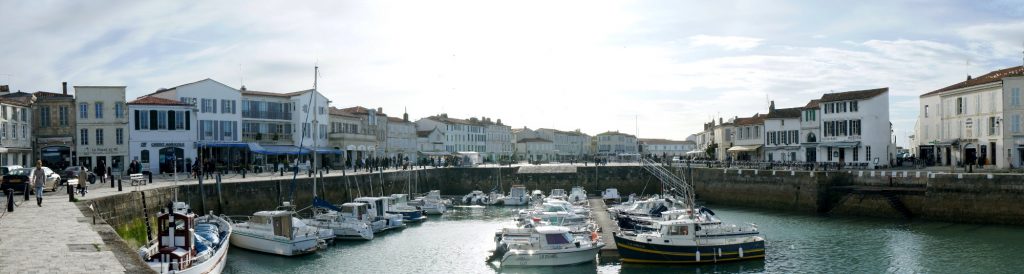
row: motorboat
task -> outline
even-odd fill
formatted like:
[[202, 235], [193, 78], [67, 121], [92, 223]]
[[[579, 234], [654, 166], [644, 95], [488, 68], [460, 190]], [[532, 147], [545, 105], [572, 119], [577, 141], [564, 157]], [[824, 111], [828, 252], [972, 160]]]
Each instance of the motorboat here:
[[[374, 236], [371, 221], [367, 220], [367, 205], [362, 203], [344, 203], [340, 208], [317, 197], [313, 202], [313, 217], [309, 219], [303, 219], [308, 225], [324, 229], [330, 229], [334, 234], [335, 238], [340, 239], [373, 240]], [[381, 224], [383, 227], [383, 220]]]
[[582, 235], [588, 235], [592, 232], [597, 230], [597, 225], [592, 222], [588, 211], [581, 212], [570, 205], [566, 202], [559, 200], [554, 200], [555, 202], [545, 202], [541, 208], [529, 210], [520, 210], [517, 215], [517, 222], [520, 227], [526, 227], [536, 223], [541, 223], [568, 227], [573, 234]]
[[289, 202], [285, 202], [283, 206], [274, 211], [258, 211], [244, 221], [234, 223], [234, 228], [229, 242], [233, 245], [244, 249], [285, 256], [292, 256], [313, 253], [326, 247], [327, 240], [335, 237], [333, 231], [310, 226], [296, 217]]
[[161, 210], [157, 218], [157, 237], [139, 249], [140, 256], [152, 270], [158, 273], [221, 273], [226, 264], [226, 258], [233, 227], [226, 217], [210, 214], [198, 217], [184, 202], [173, 202]]
[[564, 200], [568, 200], [568, 196], [566, 193], [564, 189], [552, 189], [550, 193], [547, 198]]
[[568, 197], [568, 201], [577, 204], [587, 203], [588, 201], [587, 193], [582, 186], [577, 186], [572, 188]]
[[430, 190], [426, 196], [416, 198], [412, 201], [410, 201], [410, 205], [417, 206], [423, 210], [424, 214], [431, 215], [439, 215], [444, 214], [447, 210], [448, 206], [451, 204], [450, 200], [444, 199], [441, 196], [439, 190]]
[[404, 217], [400, 214], [395, 214], [387, 213], [389, 204], [384, 197], [359, 197], [354, 200], [354, 202], [366, 204], [371, 219], [374, 220], [372, 227], [375, 233], [379, 233], [387, 230], [404, 228], [405, 226], [403, 221]]
[[484, 205], [488, 204], [489, 198], [487, 194], [482, 191], [476, 190], [466, 195], [462, 199], [462, 204]]
[[545, 198], [544, 192], [539, 189], [535, 189], [537, 190], [532, 191], [530, 197], [531, 201], [536, 203], [538, 202], [542, 202]]
[[676, 264], [713, 263], [764, 258], [765, 254], [764, 238], [760, 234], [756, 225], [750, 224], [741, 226], [724, 224], [714, 216], [712, 211], [701, 208], [698, 212], [688, 212], [668, 221], [655, 221], [656, 230], [642, 232], [624, 231], [613, 234], [621, 260], [626, 263], [663, 263]]
[[503, 205], [505, 201], [505, 196], [501, 193], [497, 191], [491, 191], [487, 196], [486, 203], [484, 204], [491, 205]]
[[414, 206], [409, 205], [409, 194], [393, 194], [388, 198], [389, 208], [387, 213], [396, 214], [401, 214], [403, 217], [403, 222], [408, 223], [421, 222], [427, 219], [422, 210]]
[[606, 245], [600, 241], [596, 233], [584, 236], [574, 236], [566, 226], [545, 226], [541, 225], [522, 228], [505, 228], [497, 232], [495, 237], [496, 247], [495, 251], [491, 258], [501, 261], [501, 268], [515, 266], [548, 266], [571, 265], [595, 261], [597, 253]]
[[602, 198], [605, 202], [607, 204], [616, 204], [621, 202], [621, 197], [617, 189], [615, 188], [608, 188], [602, 192]]
[[525, 186], [521, 185], [513, 185], [510, 190], [509, 195], [504, 197], [504, 205], [524, 205], [528, 204], [530, 200], [530, 196]]

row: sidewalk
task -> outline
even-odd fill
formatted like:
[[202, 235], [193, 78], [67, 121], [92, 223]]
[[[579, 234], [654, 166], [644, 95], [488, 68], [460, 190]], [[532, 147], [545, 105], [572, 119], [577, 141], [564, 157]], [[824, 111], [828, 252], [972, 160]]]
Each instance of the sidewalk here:
[[37, 206], [34, 196], [28, 201], [21, 201], [23, 196], [17, 196], [15, 200], [21, 204], [12, 212], [6, 212], [6, 196], [3, 210], [5, 214], [0, 220], [0, 273], [126, 273], [126, 269], [122, 265], [113, 251], [114, 247], [108, 245], [92, 223], [92, 219], [85, 216], [74, 203], [69, 202], [65, 193], [46, 193], [42, 207]]

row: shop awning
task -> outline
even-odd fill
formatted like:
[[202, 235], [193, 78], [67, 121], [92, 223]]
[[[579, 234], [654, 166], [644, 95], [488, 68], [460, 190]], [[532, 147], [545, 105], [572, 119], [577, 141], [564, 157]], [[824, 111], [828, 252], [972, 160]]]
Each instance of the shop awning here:
[[751, 152], [756, 151], [759, 147], [760, 149], [761, 145], [749, 145], [745, 146], [735, 146], [731, 147], [726, 151], [731, 152]]
[[685, 154], [689, 156], [696, 155], [704, 155], [707, 153], [704, 151], [699, 150], [695, 150], [693, 151], [689, 151], [685, 153]]
[[339, 149], [332, 148], [326, 147], [320, 147], [316, 149], [316, 153], [321, 154], [343, 154], [343, 151]]
[[444, 156], [451, 155], [451, 153], [447, 152], [425, 152], [421, 151], [420, 154], [427, 156]]
[[198, 144], [199, 147], [204, 148], [210, 147], [211, 148], [246, 148], [250, 145], [246, 143], [234, 142], [202, 142]]
[[301, 148], [295, 146], [281, 145], [261, 145], [257, 143], [251, 143], [247, 145], [251, 152], [260, 154], [271, 155], [298, 155], [311, 153], [309, 149]]
[[847, 141], [843, 142], [824, 142], [819, 144], [818, 146], [821, 147], [845, 148], [854, 148], [858, 146], [859, 145], [859, 141]]
[[954, 146], [959, 144], [960, 140], [961, 139], [946, 139], [944, 140], [934, 141], [931, 143], [937, 146]]

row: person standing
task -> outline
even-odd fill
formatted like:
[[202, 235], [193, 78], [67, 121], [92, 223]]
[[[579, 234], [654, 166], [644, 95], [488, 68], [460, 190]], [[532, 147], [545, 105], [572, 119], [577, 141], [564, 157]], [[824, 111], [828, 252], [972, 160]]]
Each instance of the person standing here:
[[94, 172], [99, 179], [101, 183], [101, 184], [105, 184], [105, 181], [106, 169], [103, 161], [99, 161], [95, 167]]
[[36, 168], [32, 172], [32, 176], [31, 180], [34, 187], [38, 206], [41, 207], [43, 196], [43, 191], [46, 179], [46, 174], [42, 167], [42, 161], [37, 160]]
[[78, 185], [79, 191], [81, 196], [83, 196], [87, 193], [88, 183], [88, 174], [89, 172], [88, 168], [83, 166], [78, 174]]

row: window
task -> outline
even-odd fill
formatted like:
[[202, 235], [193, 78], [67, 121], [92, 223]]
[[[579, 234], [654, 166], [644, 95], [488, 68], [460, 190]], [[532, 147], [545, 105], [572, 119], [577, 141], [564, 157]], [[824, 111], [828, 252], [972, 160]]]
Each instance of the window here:
[[26, 139], [27, 138], [30, 136], [27, 134], [27, 130], [28, 126], [26, 125], [21, 128], [22, 130], [22, 137], [23, 135]]
[[39, 121], [40, 119], [40, 127], [49, 127], [51, 126], [50, 117], [50, 110], [49, 106], [40, 106]]
[[80, 145], [88, 145], [88, 129], [81, 129], [80, 132]]
[[928, 118], [929, 116], [929, 107], [930, 106], [926, 105], [925, 104], [923, 113], [925, 118]]
[[1020, 88], [1012, 88], [1011, 91], [1011, 105], [1015, 107], [1019, 107], [1021, 103], [1020, 96]]
[[958, 97], [956, 101], [956, 114], [963, 114], [964, 110], [964, 101], [962, 97]]
[[1021, 132], [1020, 131], [1020, 115], [1018, 114], [1014, 114], [1012, 117], [1012, 132], [1017, 133]]
[[79, 104], [80, 118], [79, 116], [80, 119], [84, 119], [88, 118], [88, 103], [81, 103]]
[[856, 162], [857, 161], [859, 160], [859, 147], [855, 147], [854, 149], [853, 147], [853, 158], [852, 160]]
[[215, 99], [202, 99], [201, 104], [201, 109], [202, 113], [217, 113], [217, 100]]
[[992, 116], [994, 117], [989, 117], [988, 122], [988, 135], [995, 135], [995, 125], [996, 117]]
[[871, 159], [871, 148], [870, 146], [866, 146], [865, 149], [865, 153], [866, 157], [865, 159], [866, 161], [870, 161]]
[[19, 124], [15, 123], [12, 123], [12, 129], [11, 131], [12, 139], [16, 139], [18, 138], [17, 129], [18, 128], [17, 125]]
[[104, 138], [103, 129], [96, 129], [96, 145], [103, 145], [104, 142]]
[[67, 106], [60, 106], [59, 109], [59, 125], [62, 126], [67, 126], [69, 125], [69, 121], [68, 117], [69, 113], [69, 110]]
[[214, 139], [215, 125], [214, 121], [206, 120], [201, 120], [199, 125], [200, 127], [201, 136], [200, 136], [202, 140], [212, 140]]
[[98, 119], [102, 119], [103, 117], [103, 103], [101, 102], [96, 102], [94, 106], [95, 106], [95, 117]]
[[220, 140], [226, 140], [233, 141], [235, 138], [235, 128], [236, 122], [232, 121], [220, 121]]
[[117, 146], [118, 145], [122, 145], [123, 143], [123, 128], [117, 128], [115, 132], [115, 137]]
[[147, 150], [142, 150], [140, 153], [140, 162], [146, 164], [147, 164], [150, 162], [149, 151]]
[[162, 111], [158, 111], [160, 112], [157, 112], [157, 125], [156, 129], [163, 130], [164, 130], [168, 129], [168, 119], [167, 112]]
[[850, 111], [853, 112], [857, 112], [858, 110], [858, 102], [856, 101], [851, 101], [850, 104]]
[[118, 118], [124, 118], [124, 103], [120, 102], [116, 102], [118, 103], [115, 103], [115, 117]]
[[151, 129], [150, 124], [149, 113], [151, 112], [147, 111], [143, 110], [144, 111], [138, 111], [139, 115], [138, 116], [138, 120], [135, 122], [140, 123], [141, 130], [147, 130]]
[[174, 112], [175, 119], [174, 128], [172, 129], [180, 130], [184, 130], [185, 128], [186, 119], [185, 116], [185, 112], [183, 111], [176, 111], [178, 112]]
[[221, 113], [228, 113], [232, 114], [236, 113], [236, 102], [233, 100], [222, 100], [221, 103]]

